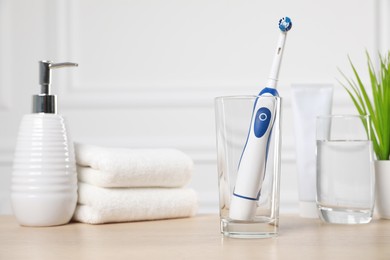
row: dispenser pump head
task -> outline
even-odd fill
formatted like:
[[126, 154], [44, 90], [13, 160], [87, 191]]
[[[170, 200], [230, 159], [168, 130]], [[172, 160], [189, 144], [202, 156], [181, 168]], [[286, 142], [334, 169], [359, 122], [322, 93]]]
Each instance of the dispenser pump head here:
[[59, 63], [55, 63], [48, 61], [42, 60], [44, 61], [39, 61], [39, 81], [41, 88], [40, 94], [33, 96], [33, 113], [50, 113], [55, 114], [57, 109], [56, 102], [56, 96], [50, 94], [51, 74], [51, 70], [56, 68], [69, 67], [78, 66], [78, 64], [69, 62]]

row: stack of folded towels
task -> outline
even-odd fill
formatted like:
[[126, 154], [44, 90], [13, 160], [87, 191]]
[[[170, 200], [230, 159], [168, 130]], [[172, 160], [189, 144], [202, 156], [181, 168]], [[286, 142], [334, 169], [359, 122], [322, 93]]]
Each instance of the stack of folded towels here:
[[192, 174], [193, 162], [187, 155], [177, 149], [137, 149], [109, 148], [80, 144], [75, 144], [78, 179], [78, 203], [72, 220], [93, 224], [174, 218], [187, 217], [193, 216], [197, 209], [197, 198], [195, 192], [191, 189], [183, 187], [189, 182]]

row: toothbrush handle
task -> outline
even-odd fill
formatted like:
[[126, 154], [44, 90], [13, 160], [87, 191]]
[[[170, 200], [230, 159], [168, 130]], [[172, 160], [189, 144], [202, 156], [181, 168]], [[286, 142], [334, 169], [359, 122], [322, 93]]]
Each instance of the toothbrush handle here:
[[238, 172], [230, 209], [230, 218], [238, 220], [249, 220], [254, 217], [257, 201], [259, 198], [263, 181], [265, 175], [268, 150], [268, 146], [270, 139], [276, 111], [276, 100], [268, 97], [266, 98], [258, 97], [258, 98], [254, 107], [250, 128], [245, 146], [241, 158], [238, 168]]

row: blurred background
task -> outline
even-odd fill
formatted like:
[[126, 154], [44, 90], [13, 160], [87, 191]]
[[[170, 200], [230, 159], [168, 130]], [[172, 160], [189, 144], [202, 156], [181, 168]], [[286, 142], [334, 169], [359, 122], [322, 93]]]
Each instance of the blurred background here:
[[283, 98], [282, 135], [281, 212], [298, 212], [297, 174], [295, 164], [295, 146], [290, 88], [292, 84], [334, 84], [334, 96], [333, 113], [356, 113], [350, 100], [337, 80], [342, 78], [338, 68], [348, 75], [352, 76], [348, 61], [348, 54], [365, 80], [366, 49], [376, 65], [379, 53], [390, 49], [390, 0], [330, 0], [326, 1], [296, 0], [263, 1], [259, 0], [31, 0], [0, 0], [0, 214], [12, 214], [9, 195], [13, 153], [21, 115], [31, 112], [31, 95], [39, 93], [38, 76], [38, 60], [69, 61], [80, 63], [78, 68], [60, 70], [53, 73], [53, 92], [58, 94], [58, 112], [67, 118], [70, 133], [75, 142], [117, 147], [146, 148], [171, 147], [181, 149], [192, 157], [195, 163], [194, 175], [190, 185], [199, 193], [200, 213], [218, 212], [218, 206], [214, 108], [214, 97], [237, 94], [257, 94], [266, 83], [278, 36], [278, 19], [284, 16], [292, 17], [293, 27], [288, 36], [278, 89]]

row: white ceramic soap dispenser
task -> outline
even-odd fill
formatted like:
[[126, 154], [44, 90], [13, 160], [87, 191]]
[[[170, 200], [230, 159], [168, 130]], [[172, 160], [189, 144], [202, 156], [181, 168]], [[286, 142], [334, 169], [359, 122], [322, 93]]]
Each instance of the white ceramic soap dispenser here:
[[26, 226], [52, 226], [65, 224], [69, 222], [74, 212], [77, 201], [77, 178], [73, 145], [68, 135], [64, 118], [56, 113], [56, 96], [50, 94], [51, 69], [78, 65], [74, 63], [53, 63], [49, 61], [39, 61], [41, 93], [33, 96], [33, 113], [24, 115], [21, 122], [16, 145], [11, 186], [11, 198], [13, 210], [19, 224]]

